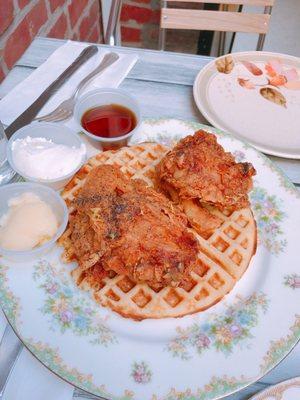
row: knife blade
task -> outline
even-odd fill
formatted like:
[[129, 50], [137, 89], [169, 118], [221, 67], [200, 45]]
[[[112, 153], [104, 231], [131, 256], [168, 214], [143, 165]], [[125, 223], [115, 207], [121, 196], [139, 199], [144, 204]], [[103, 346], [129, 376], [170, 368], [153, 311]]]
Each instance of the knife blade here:
[[7, 324], [3, 337], [0, 344], [0, 399], [2, 399], [9, 377], [12, 371], [16, 361], [23, 347], [22, 343], [20, 341], [9, 324]]
[[8, 139], [19, 129], [24, 126], [30, 123], [42, 108], [47, 102], [52, 95], [56, 93], [59, 88], [66, 82], [75, 71], [89, 59], [99, 51], [96, 45], [92, 45], [85, 48], [70, 66], [55, 80], [51, 83], [48, 87], [30, 106], [5, 129], [5, 132]]

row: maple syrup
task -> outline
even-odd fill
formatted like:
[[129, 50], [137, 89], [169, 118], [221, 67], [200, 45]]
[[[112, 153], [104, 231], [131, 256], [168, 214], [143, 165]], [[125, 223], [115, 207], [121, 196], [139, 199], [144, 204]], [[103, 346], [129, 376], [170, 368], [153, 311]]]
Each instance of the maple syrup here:
[[84, 129], [93, 135], [98, 137], [109, 138], [114, 138], [124, 136], [130, 132], [136, 127], [137, 123], [137, 119], [134, 113], [129, 109], [121, 105], [115, 104], [109, 104], [111, 105], [106, 105], [95, 107], [86, 111], [83, 115], [81, 119], [81, 123]]

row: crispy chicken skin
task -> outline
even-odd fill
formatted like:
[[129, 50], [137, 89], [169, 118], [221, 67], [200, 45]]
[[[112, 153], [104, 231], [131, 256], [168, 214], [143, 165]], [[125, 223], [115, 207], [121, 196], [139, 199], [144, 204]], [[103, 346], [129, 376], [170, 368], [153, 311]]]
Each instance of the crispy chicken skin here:
[[160, 187], [168, 192], [170, 188], [175, 191], [180, 199], [198, 199], [203, 203], [214, 205], [221, 209], [240, 209], [249, 206], [248, 193], [252, 188], [252, 176], [256, 173], [254, 167], [249, 163], [236, 163], [232, 154], [224, 151], [223, 147], [217, 143], [216, 136], [201, 130], [196, 132], [193, 136], [189, 136], [180, 141], [175, 148], [166, 154], [157, 167], [159, 182]]
[[234, 210], [249, 207], [248, 193], [252, 188], [252, 177], [256, 172], [251, 163], [236, 163], [232, 154], [224, 151], [223, 147], [217, 143], [216, 136], [201, 130], [192, 135], [182, 139], [173, 150], [169, 151], [157, 166], [157, 180], [159, 188], [166, 193], [177, 203], [181, 203], [186, 212], [190, 222], [198, 231], [212, 230], [218, 227], [222, 221], [217, 217], [210, 214], [203, 206], [213, 205], [222, 210], [227, 209]]
[[193, 234], [187, 230], [187, 220], [184, 214], [163, 195], [148, 187], [142, 181], [129, 179], [116, 167], [108, 165], [104, 165], [93, 169], [89, 174], [85, 183], [78, 196], [74, 201], [75, 210], [70, 218], [71, 237], [80, 267], [85, 270], [87, 275], [91, 273], [103, 277], [106, 271], [113, 271], [119, 274], [124, 274], [136, 282], [145, 282], [154, 287], [160, 287], [168, 285], [175, 286], [186, 279], [197, 259], [198, 243]]

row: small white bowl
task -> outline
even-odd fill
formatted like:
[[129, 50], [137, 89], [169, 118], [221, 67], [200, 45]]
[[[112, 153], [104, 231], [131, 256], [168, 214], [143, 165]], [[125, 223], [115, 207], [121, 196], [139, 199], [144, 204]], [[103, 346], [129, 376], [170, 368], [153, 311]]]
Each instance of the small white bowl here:
[[[111, 88], [101, 88], [86, 93], [77, 100], [74, 109], [74, 117], [79, 129], [87, 135], [98, 147], [104, 150], [108, 149], [119, 148], [126, 145], [131, 136], [139, 130], [141, 122], [141, 115], [139, 106], [136, 100], [124, 90]], [[96, 136], [84, 129], [81, 123], [82, 116], [87, 111], [98, 106], [109, 105], [114, 104], [120, 105], [129, 109], [136, 115], [136, 127], [131, 131], [125, 135], [113, 138], [105, 138]]]
[[48, 187], [34, 183], [25, 182], [19, 183], [8, 184], [0, 187], [0, 219], [9, 209], [8, 203], [10, 199], [17, 197], [26, 192], [30, 192], [36, 194], [40, 199], [48, 204], [54, 212], [59, 224], [56, 234], [47, 242], [31, 250], [17, 251], [4, 249], [0, 245], [0, 255], [12, 260], [21, 262], [30, 261], [45, 254], [53, 248], [57, 239], [62, 235], [66, 228], [68, 221], [68, 210], [66, 205], [60, 194]]
[[7, 147], [7, 158], [9, 163], [13, 169], [27, 181], [39, 183], [48, 186], [55, 190], [58, 190], [64, 187], [70, 180], [75, 173], [79, 170], [86, 160], [86, 151], [80, 162], [69, 174], [53, 179], [47, 179], [35, 178], [27, 175], [21, 170], [16, 167], [13, 157], [12, 145], [15, 140], [19, 139], [23, 139], [29, 136], [34, 138], [39, 137], [45, 138], [49, 141], [51, 139], [54, 143], [66, 145], [72, 147], [81, 147], [84, 143], [77, 133], [75, 133], [70, 129], [61, 124], [41, 122], [35, 122], [25, 126], [14, 133], [8, 142]]

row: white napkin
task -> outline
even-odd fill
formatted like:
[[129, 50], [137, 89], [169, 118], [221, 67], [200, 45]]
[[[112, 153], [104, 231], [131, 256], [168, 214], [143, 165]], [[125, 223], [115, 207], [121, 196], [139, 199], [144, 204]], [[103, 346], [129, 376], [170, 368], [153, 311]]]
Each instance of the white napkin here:
[[[9, 125], [38, 98], [41, 93], [73, 62], [80, 53], [88, 44], [69, 41], [60, 47], [38, 68], [26, 79], [19, 84], [4, 97], [0, 102], [0, 119], [4, 125]], [[47, 103], [38, 115], [47, 114], [57, 107], [61, 102], [71, 96], [79, 82], [90, 72], [99, 65], [104, 55], [112, 50], [101, 48], [95, 56], [82, 65], [80, 69], [72, 75], [69, 79]], [[139, 58], [134, 54], [119, 54], [120, 59], [93, 80], [90, 85], [86, 87], [82, 94], [95, 88], [108, 87], [114, 88], [119, 86]], [[63, 124], [76, 129], [77, 127], [72, 117]]]
[[5, 390], [3, 400], [51, 400], [72, 400], [74, 389], [72, 385], [68, 384], [51, 372], [45, 367], [41, 365], [39, 361], [27, 350], [23, 348], [14, 368], [13, 372], [9, 380]]

